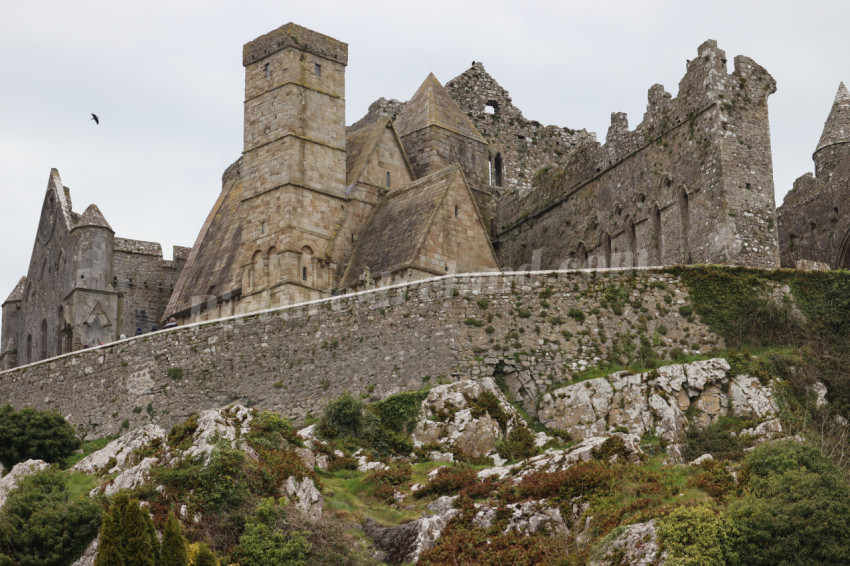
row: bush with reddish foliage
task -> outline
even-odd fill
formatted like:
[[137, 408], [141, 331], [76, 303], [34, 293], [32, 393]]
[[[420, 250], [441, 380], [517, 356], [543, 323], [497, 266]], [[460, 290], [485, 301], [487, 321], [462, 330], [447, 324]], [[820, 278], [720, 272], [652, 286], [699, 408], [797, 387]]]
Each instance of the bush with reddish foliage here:
[[617, 474], [607, 463], [597, 461], [580, 462], [565, 470], [556, 472], [533, 472], [525, 476], [514, 490], [513, 498], [517, 500], [524, 499], [559, 498], [567, 500], [580, 496], [586, 497], [605, 494], [612, 490], [617, 478]]
[[554, 536], [529, 536], [515, 532], [494, 535], [462, 523], [454, 522], [445, 529], [433, 548], [423, 554], [417, 563], [420, 566], [433, 566], [451, 564], [472, 564], [490, 566], [533, 566], [561, 564], [566, 556], [565, 539]]
[[423, 488], [416, 492], [416, 497], [423, 497], [429, 495], [454, 495], [462, 490], [479, 482], [476, 472], [471, 468], [464, 466], [453, 466], [440, 468], [438, 471]]

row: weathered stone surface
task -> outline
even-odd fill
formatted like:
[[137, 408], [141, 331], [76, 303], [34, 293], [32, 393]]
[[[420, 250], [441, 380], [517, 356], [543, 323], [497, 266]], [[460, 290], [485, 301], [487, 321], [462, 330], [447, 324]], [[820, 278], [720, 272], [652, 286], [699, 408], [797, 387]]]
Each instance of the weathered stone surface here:
[[253, 419], [252, 410], [242, 405], [234, 405], [223, 409], [204, 411], [198, 418], [198, 426], [193, 436], [193, 444], [184, 452], [183, 457], [192, 458], [202, 456], [205, 462], [214, 448], [216, 439], [229, 441], [232, 447], [238, 447], [256, 460], [257, 457], [246, 443], [239, 440], [245, 437], [250, 429], [250, 425]]
[[93, 566], [96, 558], [99, 541], [99, 534], [85, 550], [82, 556], [70, 566]]
[[126, 469], [113, 479], [104, 484], [93, 489], [89, 494], [92, 496], [99, 492], [109, 496], [114, 494], [121, 490], [130, 489], [140, 486], [147, 482], [150, 476], [150, 469], [159, 463], [159, 458], [147, 457], [137, 464], [131, 467]]
[[[491, 455], [495, 450], [496, 441], [520, 423], [521, 418], [504, 396], [492, 378], [486, 377], [474, 380], [465, 380], [431, 389], [422, 404], [421, 416], [413, 432], [414, 446], [439, 444], [448, 452], [458, 452], [469, 457], [477, 457]], [[472, 412], [476, 401], [485, 390], [498, 398], [500, 408], [508, 417], [506, 430], [502, 430], [499, 423], [486, 412], [474, 418]]]
[[[511, 514], [509, 520], [503, 532], [507, 533], [514, 531], [524, 534], [538, 533], [542, 528], [548, 532], [561, 534], [569, 532], [558, 508], [548, 505], [545, 499], [543, 500], [529, 501], [505, 505], [505, 511]], [[475, 504], [476, 512], [471, 523], [475, 526], [484, 529], [489, 529], [496, 516], [498, 509], [484, 504]]]
[[[151, 422], [168, 429], [191, 414], [237, 402], [279, 412], [297, 422], [309, 414], [319, 415], [328, 401], [346, 391], [377, 398], [422, 387], [424, 378], [452, 380], [501, 374], [512, 393], [532, 412], [536, 406], [536, 391], [545, 391], [555, 383], [569, 381], [578, 367], [593, 360], [585, 353], [598, 347], [601, 357], [609, 356], [613, 343], [583, 329], [598, 329], [610, 337], [626, 332], [634, 314], [629, 306], [621, 315], [598, 307], [598, 295], [608, 289], [635, 288], [645, 306], [649, 333], [662, 325], [668, 330], [654, 350], [665, 358], [687, 331], [689, 342], [722, 347], [723, 341], [698, 321], [689, 322], [674, 309], [657, 310], [669, 293], [677, 301], [688, 302], [688, 291], [674, 275], [652, 270], [623, 271], [609, 270], [592, 273], [568, 272], [466, 274], [416, 282], [397, 288], [381, 289], [159, 332], [0, 373], [0, 396], [17, 407], [29, 405], [39, 409], [56, 408], [90, 438], [118, 434], [125, 419], [133, 430]], [[540, 301], [540, 292], [547, 293], [547, 318], [515, 316], [518, 299], [532, 305]], [[573, 309], [588, 314], [582, 324], [567, 315]], [[477, 356], [475, 348], [488, 349], [489, 355]], [[484, 326], [465, 323], [469, 319], [483, 322]], [[491, 349], [495, 342], [504, 346], [499, 350]]]
[[318, 520], [322, 515], [324, 507], [324, 500], [322, 494], [320, 493], [311, 479], [307, 477], [302, 478], [300, 481], [290, 475], [281, 488], [281, 495], [288, 497], [294, 504], [297, 509], [312, 520]]
[[516, 481], [528, 474], [534, 472], [555, 472], [567, 469], [576, 463], [592, 459], [594, 450], [598, 450], [609, 438], [616, 437], [623, 441], [623, 446], [630, 461], [635, 462], [639, 461], [643, 454], [638, 436], [624, 433], [614, 433], [609, 436], [591, 437], [568, 449], [550, 449], [540, 454], [508, 466], [498, 466], [484, 469], [478, 472], [478, 478], [496, 477], [500, 479], [511, 477]]
[[[150, 446], [154, 442], [163, 441], [166, 437], [165, 429], [153, 424], [148, 424], [141, 428], [132, 431], [114, 440], [101, 449], [91, 454], [72, 467], [72, 471], [82, 472], [88, 474], [97, 474], [114, 473], [124, 470], [128, 459], [132, 457], [134, 451]], [[111, 467], [107, 468], [110, 463]]]
[[41, 460], [30, 459], [17, 464], [4, 476], [0, 480], [0, 509], [4, 506], [9, 492], [13, 490], [19, 480], [27, 476], [34, 474], [39, 471], [49, 468], [49, 464]]
[[432, 547], [449, 521], [461, 512], [452, 506], [455, 497], [443, 496], [427, 506], [434, 514], [394, 527], [380, 527], [373, 520], [368, 520], [364, 528], [367, 535], [374, 539], [377, 547], [386, 554], [386, 562], [390, 564], [402, 564], [416, 562], [421, 554]]
[[666, 552], [661, 552], [656, 531], [656, 520], [630, 525], [612, 540], [605, 542], [600, 550], [595, 553], [595, 557], [589, 562], [590, 566], [606, 566], [610, 564], [612, 559], [616, 558], [618, 564], [628, 564], [632, 566], [654, 566], [666, 563]]
[[[573, 438], [580, 439], [603, 435], [621, 426], [638, 437], [653, 429], [676, 450], [689, 424], [687, 412], [693, 410], [692, 423], [700, 427], [705, 427], [715, 422], [721, 416], [729, 414], [744, 418], [766, 418], [777, 411], [772, 392], [752, 376], [740, 375], [728, 378], [729, 364], [723, 359], [718, 358], [681, 365], [667, 366], [638, 375], [628, 375], [622, 372], [568, 386], [542, 396], [538, 417], [546, 426], [567, 431]], [[728, 387], [729, 394], [724, 393], [724, 387]]]

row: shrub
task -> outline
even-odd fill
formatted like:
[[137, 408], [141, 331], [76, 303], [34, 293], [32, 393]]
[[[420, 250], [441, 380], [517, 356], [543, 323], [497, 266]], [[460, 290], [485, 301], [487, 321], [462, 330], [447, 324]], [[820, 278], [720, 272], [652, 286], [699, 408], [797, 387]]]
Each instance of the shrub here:
[[392, 395], [381, 401], [372, 404], [372, 409], [379, 417], [382, 426], [396, 432], [412, 432], [413, 427], [420, 412], [422, 403], [427, 395], [427, 391], [415, 391], [413, 392], [405, 392]]
[[548, 498], [559, 498], [566, 501], [579, 496], [590, 497], [609, 493], [614, 487], [618, 477], [609, 465], [598, 461], [580, 462], [565, 470], [557, 472], [533, 472], [524, 476], [521, 482], [515, 488], [513, 498], [518, 499], [531, 498], [535, 499]]
[[501, 457], [510, 460], [515, 460], [524, 459], [536, 455], [538, 451], [534, 441], [534, 435], [530, 429], [524, 426], [515, 426], [504, 439], [497, 440], [496, 445], [496, 449]]
[[0, 511], [0, 564], [22, 566], [57, 566], [69, 564], [79, 557], [97, 533], [100, 525], [101, 509], [95, 502], [87, 498], [72, 500], [67, 492], [64, 473], [54, 468], [21, 479], [14, 490], [9, 492], [6, 502]]
[[161, 559], [158, 566], [188, 566], [188, 560], [187, 543], [182, 534], [179, 522], [173, 513], [169, 513], [168, 517], [165, 524], [160, 550]]
[[794, 441], [784, 441], [760, 445], [748, 455], [742, 479], [746, 482], [747, 495], [730, 506], [729, 514], [738, 530], [734, 543], [742, 563], [755, 566], [773, 564], [850, 564], [850, 547], [847, 534], [850, 530], [850, 491], [841, 474], [818, 450]]
[[478, 418], [487, 413], [492, 418], [497, 421], [502, 431], [506, 430], [509, 417], [502, 407], [497, 396], [492, 392], [488, 390], [484, 390], [479, 395], [472, 403], [471, 414], [473, 418]]
[[583, 323], [585, 319], [585, 314], [580, 310], [572, 307], [566, 315], [575, 320], [579, 323]]
[[737, 557], [732, 547], [733, 528], [727, 520], [706, 504], [693, 507], [679, 507], [660, 519], [658, 525], [658, 532], [662, 548], [666, 549], [669, 555], [668, 564], [677, 565], [723, 566], [737, 563]]
[[30, 459], [41, 459], [51, 463], [62, 463], [64, 459], [80, 447], [81, 443], [74, 430], [58, 412], [40, 411], [28, 407], [16, 412], [10, 404], [0, 407], [0, 463], [8, 469], [20, 462]]
[[172, 427], [169, 432], [167, 438], [168, 445], [173, 448], [184, 449], [190, 445], [194, 434], [198, 427], [198, 414], [194, 413], [188, 417], [185, 421]]
[[723, 500], [735, 486], [734, 478], [726, 469], [722, 462], [714, 460], [709, 460], [700, 464], [697, 472], [688, 479], [688, 486], [701, 489], [717, 500]]
[[693, 426], [687, 430], [683, 444], [683, 455], [687, 462], [707, 453], [712, 455], [715, 459], [728, 460], [737, 460], [743, 456], [743, 451], [747, 446], [747, 440], [739, 435], [732, 436], [732, 432], [736, 433], [748, 426], [753, 426], [752, 422], [733, 417], [720, 417], [718, 421], [703, 429]]
[[100, 533], [98, 553], [93, 566], [113, 566], [117, 564], [140, 566], [155, 566], [159, 561], [159, 544], [154, 526], [147, 511], [141, 508], [138, 500], [132, 499], [124, 492], [120, 492], [114, 499], [104, 519]]
[[329, 403], [324, 412], [317, 427], [322, 436], [329, 439], [346, 436], [356, 437], [360, 435], [363, 422], [363, 406], [361, 401], [347, 391]]
[[253, 448], [264, 449], [277, 449], [289, 443], [298, 446], [303, 446], [303, 442], [293, 429], [289, 421], [276, 412], [270, 411], [259, 411], [254, 414], [247, 437]]
[[625, 443], [621, 437], [617, 436], [609, 436], [602, 444], [596, 448], [592, 449], [591, 454], [594, 459], [608, 461], [615, 459], [615, 461], [627, 461], [630, 454], [626, 448]]
[[374, 483], [396, 486], [400, 486], [411, 480], [412, 469], [409, 464], [401, 463], [393, 466], [385, 470], [375, 470], [369, 473], [365, 480]]
[[423, 488], [416, 492], [416, 497], [422, 497], [433, 494], [438, 495], [453, 495], [465, 488], [478, 483], [477, 473], [474, 470], [464, 465], [458, 466], [449, 466], [440, 468], [437, 472]]

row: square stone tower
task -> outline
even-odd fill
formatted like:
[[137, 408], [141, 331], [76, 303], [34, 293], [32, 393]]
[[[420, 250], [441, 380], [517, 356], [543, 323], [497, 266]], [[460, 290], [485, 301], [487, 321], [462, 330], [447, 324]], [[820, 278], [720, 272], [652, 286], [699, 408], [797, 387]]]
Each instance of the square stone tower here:
[[346, 162], [345, 143], [345, 68], [347, 64], [347, 44], [308, 29], [289, 23], [246, 44], [243, 49], [243, 64], [245, 69], [244, 136], [242, 175], [244, 185], [242, 196], [243, 221], [239, 262], [242, 268], [242, 299], [239, 310], [244, 312], [328, 296], [338, 267], [331, 262], [326, 252], [333, 238], [335, 228], [344, 214]]

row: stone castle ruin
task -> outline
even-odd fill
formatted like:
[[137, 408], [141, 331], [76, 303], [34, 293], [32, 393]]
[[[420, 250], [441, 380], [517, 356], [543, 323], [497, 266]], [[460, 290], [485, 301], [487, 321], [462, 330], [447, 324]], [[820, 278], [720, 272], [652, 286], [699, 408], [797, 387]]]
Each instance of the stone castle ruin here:
[[[30, 267], [3, 307], [0, 367], [9, 368], [134, 334], [174, 317], [182, 324], [259, 311], [355, 291], [453, 274], [507, 270], [627, 267], [711, 262], [772, 269], [780, 264], [767, 106], [776, 84], [768, 72], [746, 56], [737, 56], [730, 74], [724, 52], [711, 40], [700, 46], [673, 98], [660, 84], [649, 88], [647, 112], [633, 131], [624, 113], [614, 113], [604, 145], [587, 131], [543, 125], [527, 119], [479, 62], [444, 85], [430, 74], [407, 102], [379, 99], [357, 123], [345, 127], [345, 72], [349, 54], [346, 43], [290, 23], [245, 45], [244, 151], [239, 159], [224, 171], [221, 191], [191, 250], [176, 248], [173, 262], [163, 262], [158, 244], [118, 239], [94, 205], [81, 216], [71, 211], [69, 194], [54, 170], [51, 174]], [[818, 184], [829, 166], [839, 173], [850, 128], [836, 125], [819, 145]], [[833, 121], [847, 123], [847, 89], [840, 90]], [[832, 185], [849, 185], [842, 175], [831, 175]], [[815, 183], [801, 178], [796, 195]]]

